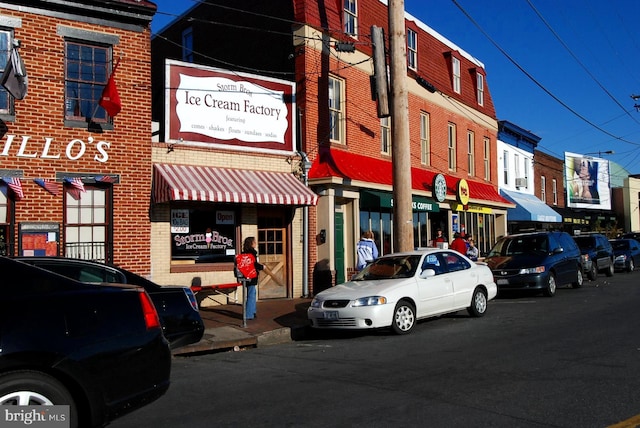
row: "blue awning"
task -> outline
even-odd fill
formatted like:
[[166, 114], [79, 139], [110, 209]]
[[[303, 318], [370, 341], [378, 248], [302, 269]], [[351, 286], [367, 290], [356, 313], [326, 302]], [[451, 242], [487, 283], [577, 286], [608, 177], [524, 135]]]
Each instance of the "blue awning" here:
[[543, 222], [562, 223], [562, 216], [560, 215], [534, 195], [520, 192], [501, 189], [500, 194], [512, 202], [516, 204], [516, 208], [509, 208], [507, 212], [507, 221], [528, 221]]

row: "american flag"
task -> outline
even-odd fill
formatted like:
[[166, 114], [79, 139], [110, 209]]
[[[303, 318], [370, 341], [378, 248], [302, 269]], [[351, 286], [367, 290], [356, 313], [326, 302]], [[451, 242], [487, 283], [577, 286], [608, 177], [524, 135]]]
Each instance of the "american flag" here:
[[68, 192], [75, 200], [80, 200], [80, 196], [82, 192], [85, 192], [84, 184], [81, 178], [77, 177], [72, 178], [68, 177], [64, 178], [65, 183], [70, 184], [70, 189], [69, 187]]
[[15, 195], [17, 201], [23, 198], [24, 194], [21, 183], [19, 178], [15, 177], [6, 177], [2, 179], [5, 181], [9, 188], [11, 188]]
[[41, 178], [35, 178], [33, 181], [53, 195], [57, 196], [59, 192], [59, 186], [56, 182]]
[[117, 177], [110, 175], [105, 175], [103, 176], [96, 176], [95, 179], [96, 182], [109, 183], [115, 183], [117, 179]]

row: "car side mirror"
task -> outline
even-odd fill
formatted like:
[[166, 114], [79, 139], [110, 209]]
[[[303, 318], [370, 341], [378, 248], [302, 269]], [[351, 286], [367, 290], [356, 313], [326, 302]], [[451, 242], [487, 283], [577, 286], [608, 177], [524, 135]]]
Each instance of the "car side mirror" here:
[[558, 247], [554, 249], [552, 253], [555, 254], [559, 254], [563, 252], [564, 251], [562, 247]]
[[422, 279], [426, 279], [430, 277], [432, 277], [436, 275], [436, 273], [434, 269], [426, 269], [422, 271], [419, 276]]

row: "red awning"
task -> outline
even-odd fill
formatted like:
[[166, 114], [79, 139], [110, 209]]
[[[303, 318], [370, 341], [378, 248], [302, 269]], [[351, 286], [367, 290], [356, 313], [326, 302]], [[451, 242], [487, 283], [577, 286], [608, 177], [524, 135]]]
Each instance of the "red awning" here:
[[212, 167], [166, 164], [154, 164], [153, 201], [157, 203], [178, 200], [187, 200], [217, 202], [284, 205], [316, 205], [318, 196], [300, 182], [293, 174], [289, 173], [219, 168]]
[[[355, 154], [340, 150], [331, 150], [322, 151], [314, 161], [309, 173], [309, 180], [333, 177], [338, 177], [346, 179], [392, 186], [393, 182], [393, 171], [391, 161], [384, 160]], [[501, 196], [494, 185], [466, 179], [469, 186], [470, 200], [477, 202], [488, 202], [504, 204], [512, 207], [513, 204]], [[411, 167], [412, 186], [413, 190], [432, 191], [433, 178], [439, 172]], [[455, 195], [457, 191], [456, 186], [460, 178], [444, 174], [447, 184], [447, 195]]]

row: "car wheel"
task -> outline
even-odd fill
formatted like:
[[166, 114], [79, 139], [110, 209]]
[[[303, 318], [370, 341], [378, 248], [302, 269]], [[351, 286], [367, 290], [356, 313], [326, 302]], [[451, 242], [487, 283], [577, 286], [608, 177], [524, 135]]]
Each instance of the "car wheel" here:
[[584, 279], [581, 266], [579, 265], [578, 264], [577, 270], [576, 281], [572, 283], [572, 287], [575, 288], [579, 288], [583, 285]]
[[0, 406], [11, 405], [25, 406], [30, 405], [69, 405], [70, 411], [70, 427], [78, 427], [78, 421], [77, 410], [73, 398], [64, 385], [54, 378], [46, 374], [33, 371], [15, 371], [0, 376]]
[[468, 313], [472, 316], [477, 317], [482, 317], [486, 313], [488, 300], [485, 292], [481, 288], [476, 288], [474, 291], [471, 302], [471, 306], [467, 308]]
[[629, 272], [633, 272], [635, 268], [633, 259], [630, 259], [627, 267], [627, 271]]
[[606, 272], [606, 276], [608, 277], [612, 277], [614, 274], [614, 266], [613, 261], [611, 261], [609, 266]]
[[588, 278], [593, 281], [594, 280], [596, 279], [598, 271], [595, 263], [592, 263], [592, 264], [591, 268], [587, 274]]
[[545, 289], [544, 291], [544, 295], [548, 297], [552, 297], [555, 295], [556, 289], [556, 281], [555, 277], [553, 273], [550, 273], [547, 280], [547, 284]]
[[413, 329], [416, 323], [415, 309], [413, 305], [406, 300], [400, 300], [395, 308], [392, 323], [392, 327], [395, 334], [407, 334]]

